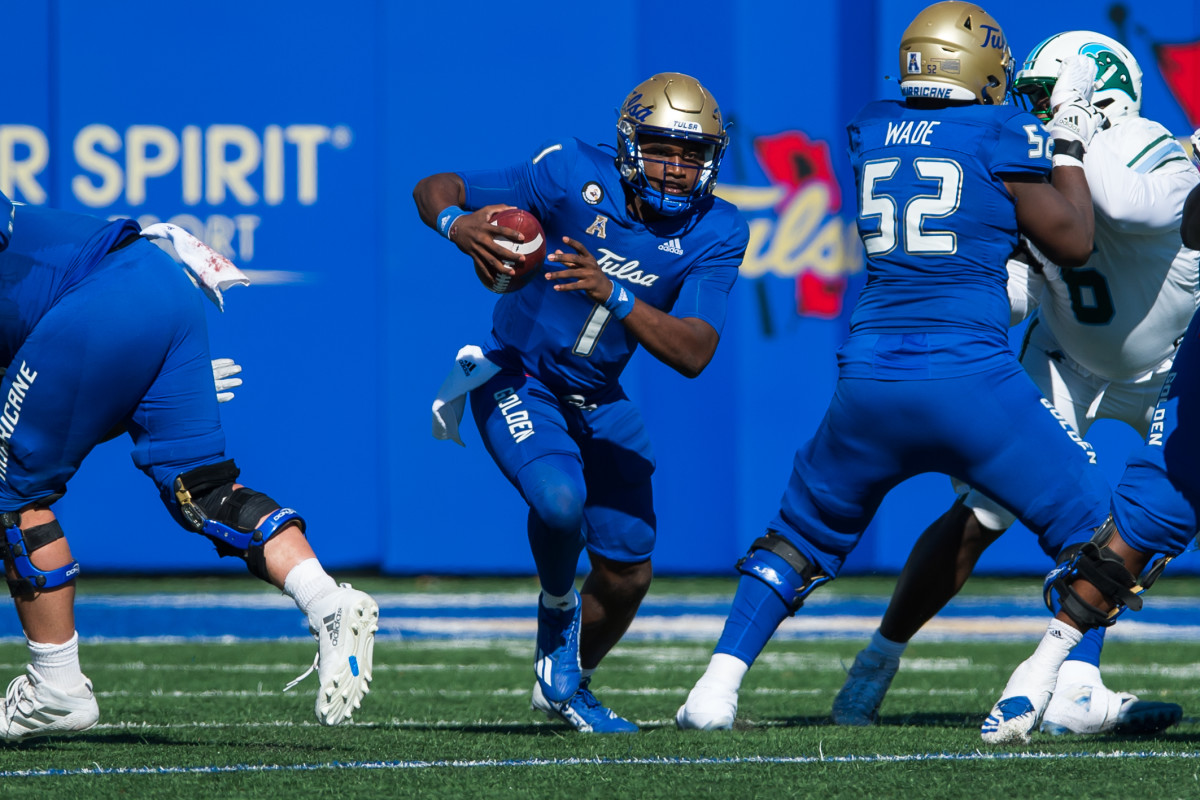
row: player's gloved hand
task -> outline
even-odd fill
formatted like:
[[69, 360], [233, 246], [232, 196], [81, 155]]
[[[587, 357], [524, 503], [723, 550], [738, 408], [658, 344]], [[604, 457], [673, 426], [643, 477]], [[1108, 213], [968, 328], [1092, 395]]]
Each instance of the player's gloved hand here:
[[[1083, 101], [1076, 101], [1067, 104], [1059, 109], [1047, 126], [1047, 131], [1052, 139], [1078, 143], [1086, 148], [1097, 131], [1109, 127], [1109, 122], [1095, 106]], [[1057, 144], [1055, 154], [1059, 152]]]
[[1080, 101], [1090, 103], [1093, 96], [1097, 74], [1097, 63], [1094, 59], [1081, 55], [1075, 55], [1064, 59], [1051, 94], [1051, 109], [1057, 111], [1061, 106]]
[[234, 377], [242, 372], [242, 367], [229, 358], [212, 359], [212, 366], [218, 403], [223, 403], [232, 400], [234, 396], [232, 389], [242, 385], [242, 379]]

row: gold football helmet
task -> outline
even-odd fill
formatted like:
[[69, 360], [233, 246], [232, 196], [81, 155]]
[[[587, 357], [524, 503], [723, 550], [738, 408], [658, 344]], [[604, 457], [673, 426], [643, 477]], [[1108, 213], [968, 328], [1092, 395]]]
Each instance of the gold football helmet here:
[[[672, 216], [688, 212], [703, 197], [712, 194], [720, 164], [728, 142], [723, 116], [713, 95], [696, 79], [680, 73], [659, 73], [637, 85], [626, 98], [618, 112], [618, 146], [617, 163], [622, 179], [645, 201], [662, 214]], [[702, 156], [697, 179], [690, 193], [686, 195], [671, 194], [655, 188], [648, 182], [643, 166], [649, 158], [642, 154], [641, 141], [642, 136], [664, 137], [694, 143], [700, 147]]]
[[1003, 32], [994, 18], [977, 5], [957, 0], [947, 0], [929, 6], [919, 13], [903, 34], [899, 52], [902, 94], [906, 97], [924, 97], [951, 100], [971, 101], [982, 104], [1004, 104], [1012, 81], [1013, 60]]

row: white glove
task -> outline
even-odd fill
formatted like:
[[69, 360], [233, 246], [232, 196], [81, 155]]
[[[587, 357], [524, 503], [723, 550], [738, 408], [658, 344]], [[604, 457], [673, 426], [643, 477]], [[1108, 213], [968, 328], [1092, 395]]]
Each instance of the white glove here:
[[232, 389], [242, 385], [242, 379], [231, 377], [242, 373], [242, 367], [229, 358], [212, 359], [212, 366], [218, 402], [223, 403], [232, 400], [234, 396]]
[[1064, 59], [1051, 94], [1051, 109], [1057, 111], [1061, 106], [1079, 101], [1090, 103], [1093, 96], [1097, 74], [1097, 63], [1094, 59], [1081, 55], [1074, 55]]
[[1192, 160], [1200, 167], [1200, 128], [1198, 128], [1191, 134], [1190, 141], [1192, 148]]
[[1059, 109], [1047, 126], [1047, 132], [1051, 138], [1078, 142], [1086, 148], [1097, 131], [1109, 127], [1109, 122], [1097, 108], [1084, 101], [1075, 101], [1067, 104]]

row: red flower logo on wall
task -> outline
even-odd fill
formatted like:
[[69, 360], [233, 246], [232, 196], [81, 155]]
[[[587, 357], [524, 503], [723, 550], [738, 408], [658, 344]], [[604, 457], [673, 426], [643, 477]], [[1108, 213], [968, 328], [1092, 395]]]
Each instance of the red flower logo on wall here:
[[832, 319], [842, 315], [848, 275], [862, 269], [862, 253], [855, 228], [837, 216], [842, 206], [840, 187], [832, 169], [827, 142], [809, 139], [802, 131], [792, 130], [754, 138], [754, 156], [769, 180], [770, 186], [723, 186], [717, 190], [750, 217], [751, 237], [742, 271], [747, 278], [768, 274], [796, 278], [796, 312], [801, 315]]

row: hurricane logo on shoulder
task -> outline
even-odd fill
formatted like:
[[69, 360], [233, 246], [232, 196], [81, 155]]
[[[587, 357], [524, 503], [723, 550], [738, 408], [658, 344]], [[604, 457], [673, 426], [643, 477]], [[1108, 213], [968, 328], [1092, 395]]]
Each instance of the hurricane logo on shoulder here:
[[921, 56], [920, 52], [915, 51], [908, 53], [907, 68], [907, 74], [919, 74], [922, 72], [921, 63]]
[[590, 181], [583, 186], [581, 193], [583, 200], [590, 205], [595, 205], [601, 202], [604, 196], [602, 187], [596, 181]]

